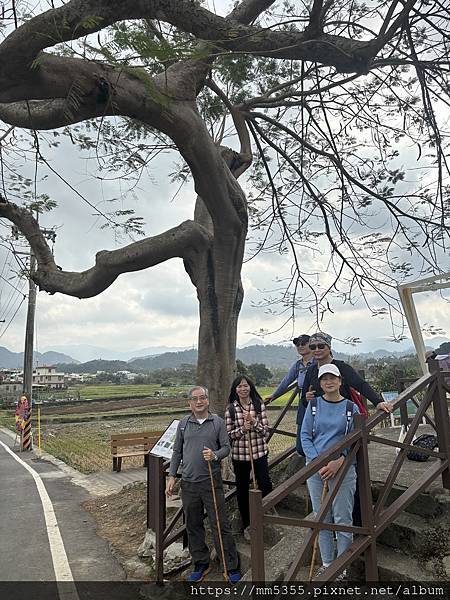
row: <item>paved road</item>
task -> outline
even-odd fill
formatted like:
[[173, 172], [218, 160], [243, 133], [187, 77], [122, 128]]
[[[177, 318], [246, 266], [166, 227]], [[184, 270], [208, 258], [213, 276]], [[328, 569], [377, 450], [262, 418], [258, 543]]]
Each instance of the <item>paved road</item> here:
[[[34, 471], [30, 473], [24, 465], [17, 462], [4, 446], [12, 449], [13, 439], [0, 430], [0, 500], [0, 586], [8, 587], [5, 582], [40, 582], [60, 580], [81, 582], [106, 581], [122, 581], [126, 575], [111, 554], [107, 543], [96, 535], [94, 521], [80, 504], [89, 497], [86, 490], [72, 483], [69, 477], [56, 466], [38, 458], [32, 453], [15, 454]], [[47, 494], [50, 501], [44, 501]]]

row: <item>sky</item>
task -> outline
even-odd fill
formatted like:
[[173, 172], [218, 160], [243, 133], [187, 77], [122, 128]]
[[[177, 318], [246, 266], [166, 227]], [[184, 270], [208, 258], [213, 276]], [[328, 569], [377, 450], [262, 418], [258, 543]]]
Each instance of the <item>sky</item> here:
[[[197, 345], [198, 313], [196, 294], [179, 258], [148, 270], [121, 275], [105, 292], [94, 298], [81, 300], [58, 294], [38, 293], [36, 317], [36, 350], [43, 351], [51, 346], [88, 344], [118, 350], [132, 350], [151, 346], [190, 347]], [[92, 210], [53, 176], [49, 175], [44, 186], [58, 202], [57, 209], [41, 217], [41, 226], [49, 228], [56, 227], [55, 260], [65, 270], [82, 270], [91, 267], [96, 252], [103, 249], [115, 249], [130, 240], [115, 240], [112, 231], [99, 229], [97, 218], [92, 216]], [[286, 256], [261, 255], [243, 265], [243, 281], [245, 296], [239, 324], [238, 345], [244, 344], [262, 329], [274, 332], [261, 338], [268, 343], [283, 343], [302, 332], [313, 332], [311, 315], [298, 313], [294, 329], [291, 322], [277, 332], [286, 317], [268, 314], [264, 309], [256, 306], [268, 291], [280, 286], [275, 280], [289, 271], [290, 263]], [[143, 179], [135, 192], [137, 199], [133, 204], [137, 214], [144, 217], [146, 234], [153, 235], [192, 217], [195, 197], [191, 184], [173, 199], [175, 187], [169, 183], [169, 174], [173, 169], [174, 156], [160, 158], [150, 168], [150, 176]], [[392, 334], [389, 318], [374, 318], [362, 307], [339, 306], [335, 303], [336, 314], [325, 316], [322, 328], [338, 340], [357, 335], [363, 341], [356, 349], [363, 351], [379, 348], [400, 349], [397, 345], [387, 341]], [[97, 205], [100, 198], [112, 197], [118, 191], [110, 184], [103, 184], [86, 177], [93, 161], [80, 159], [77, 149], [66, 142], [53, 155], [52, 165], [63, 175], [68, 177], [75, 188]], [[449, 304], [435, 292], [418, 295], [417, 308], [421, 323], [441, 328], [450, 337]], [[27, 302], [23, 303], [16, 316], [0, 339], [0, 345], [19, 352], [23, 344]], [[13, 311], [20, 301], [20, 295], [2, 280], [0, 306], [3, 310], [11, 292], [16, 300], [10, 302], [5, 328]], [[11, 267], [17, 266], [14, 259], [9, 255]], [[348, 346], [341, 346], [351, 352], [356, 350]], [[17, 278], [11, 282], [20, 287]], [[104, 210], [104, 203], [98, 206]]]
[[[130, 350], [154, 346], [196, 347], [198, 331], [198, 310], [195, 291], [178, 258], [148, 270], [121, 275], [110, 287], [98, 297], [80, 300], [57, 294], [38, 293], [36, 317], [35, 348], [41, 352], [53, 346], [87, 344], [118, 350]], [[110, 230], [100, 228], [92, 209], [42, 165], [37, 176], [47, 178], [39, 184], [39, 192], [48, 192], [58, 203], [57, 209], [41, 217], [41, 226], [56, 229], [55, 260], [65, 270], [79, 271], [92, 266], [96, 252], [103, 249], [111, 250], [131, 241], [128, 237], [118, 241]], [[303, 332], [312, 333], [315, 329], [311, 314], [298, 312], [294, 324], [290, 321], [283, 327], [286, 316], [268, 313], [264, 308], [256, 306], [269, 291], [279, 287], [278, 279], [288, 276], [291, 265], [287, 256], [259, 255], [244, 265], [242, 274], [245, 296], [238, 328], [238, 345], [242, 345], [263, 330], [267, 333], [262, 339], [267, 343], [282, 343]], [[126, 207], [130, 206], [144, 219], [146, 235], [155, 235], [193, 216], [195, 196], [191, 182], [175, 197], [177, 186], [169, 181], [177, 156], [173, 155], [160, 157], [150, 165], [148, 175], [143, 177]], [[50, 150], [43, 145], [43, 151], [55, 170], [68, 179], [73, 187], [104, 212], [111, 209], [106, 200], [118, 196], [123, 189], [123, 181], [102, 182], [90, 176], [95, 173], [95, 153], [80, 152], [66, 139], [58, 149]], [[325, 315], [321, 328], [338, 340], [356, 336], [363, 341], [356, 349], [363, 351], [385, 348], [394, 350], [404, 349], [391, 342], [392, 328], [389, 317], [374, 317], [361, 305], [351, 306], [334, 303], [334, 314]], [[0, 312], [5, 321], [0, 327], [0, 345], [19, 352], [23, 347], [26, 313], [26, 300], [19, 306], [23, 297], [10, 286], [27, 287], [13, 275], [18, 267], [16, 259], [0, 247], [0, 271], [6, 280], [0, 279]], [[439, 334], [450, 339], [450, 291], [446, 290], [443, 300], [437, 292], [417, 295], [417, 310], [421, 324], [441, 329]], [[32, 174], [33, 164], [25, 163], [19, 166], [24, 174]], [[426, 343], [433, 346], [432, 337], [425, 333]], [[337, 349], [355, 350], [348, 346], [338, 344]], [[224, 2], [216, 2], [216, 7], [223, 12]], [[417, 272], [410, 279], [420, 278]], [[3, 236], [9, 233], [2, 227]]]

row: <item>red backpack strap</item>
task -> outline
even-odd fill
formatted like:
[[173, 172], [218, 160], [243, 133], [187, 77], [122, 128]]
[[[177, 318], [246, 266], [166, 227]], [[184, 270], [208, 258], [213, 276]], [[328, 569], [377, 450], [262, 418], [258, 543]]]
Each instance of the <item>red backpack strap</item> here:
[[366, 418], [368, 417], [368, 412], [366, 408], [363, 403], [361, 394], [355, 389], [352, 387], [350, 387], [350, 400], [357, 405], [358, 408], [360, 413]]

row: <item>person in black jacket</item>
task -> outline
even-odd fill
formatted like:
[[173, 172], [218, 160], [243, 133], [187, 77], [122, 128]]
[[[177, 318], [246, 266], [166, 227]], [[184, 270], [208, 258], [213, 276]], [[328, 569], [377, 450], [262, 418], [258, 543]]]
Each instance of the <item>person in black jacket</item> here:
[[304, 408], [314, 396], [322, 396], [324, 392], [320, 385], [318, 377], [318, 371], [319, 367], [325, 364], [335, 364], [338, 368], [342, 377], [341, 394], [347, 398], [351, 398], [350, 387], [354, 388], [370, 401], [375, 407], [388, 413], [392, 411], [392, 407], [390, 403], [382, 401], [381, 397], [377, 393], [351, 366], [343, 361], [334, 359], [331, 352], [331, 336], [322, 332], [318, 332], [311, 337], [309, 345], [316, 363], [308, 368], [305, 377], [301, 396]]
[[[324, 392], [320, 386], [318, 374], [319, 368], [323, 365], [332, 363], [337, 366], [342, 376], [342, 382], [340, 390], [341, 395], [346, 398], [351, 398], [350, 387], [356, 390], [365, 397], [378, 409], [388, 413], [392, 412], [392, 405], [388, 402], [384, 402], [376, 392], [351, 366], [343, 361], [334, 359], [331, 350], [332, 337], [328, 334], [319, 331], [310, 338], [309, 345], [316, 363], [307, 369], [302, 390], [301, 400], [298, 405], [297, 426], [300, 431], [308, 401], [317, 396], [323, 396]], [[353, 521], [355, 525], [361, 525], [361, 515], [358, 484], [356, 487], [354, 503]], [[303, 449], [297, 444], [297, 453], [304, 455]]]

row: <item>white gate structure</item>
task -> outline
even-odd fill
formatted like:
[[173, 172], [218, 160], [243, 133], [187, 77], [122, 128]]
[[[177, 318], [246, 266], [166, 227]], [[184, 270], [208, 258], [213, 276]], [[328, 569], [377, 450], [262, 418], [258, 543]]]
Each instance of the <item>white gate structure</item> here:
[[420, 292], [425, 292], [443, 289], [450, 288], [450, 272], [432, 276], [405, 284], [398, 285], [398, 291], [400, 299], [418, 357], [423, 374], [427, 374], [428, 370], [425, 360], [425, 346], [413, 298], [413, 294]]

